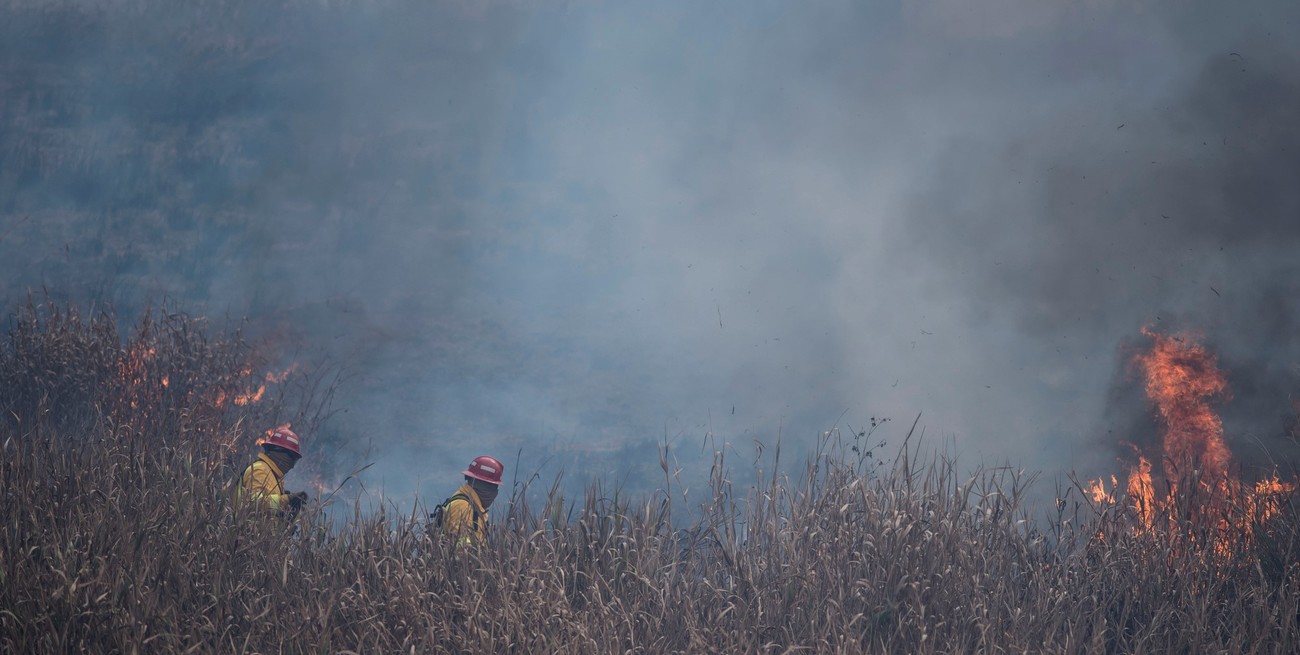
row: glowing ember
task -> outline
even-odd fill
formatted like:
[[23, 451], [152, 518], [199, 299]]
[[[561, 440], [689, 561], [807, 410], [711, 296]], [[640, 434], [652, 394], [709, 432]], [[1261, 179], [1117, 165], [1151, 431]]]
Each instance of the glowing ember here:
[[150, 367], [156, 356], [156, 349], [152, 346], [146, 346], [140, 343], [134, 343], [122, 355], [118, 363], [119, 374], [122, 380], [127, 383], [127, 388], [132, 396], [127, 400], [131, 409], [139, 409], [143, 389], [149, 378]]

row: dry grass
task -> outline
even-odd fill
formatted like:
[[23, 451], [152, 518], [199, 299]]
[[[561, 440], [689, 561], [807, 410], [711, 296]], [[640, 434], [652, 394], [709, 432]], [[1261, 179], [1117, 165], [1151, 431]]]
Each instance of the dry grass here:
[[686, 508], [671, 492], [636, 500], [593, 482], [583, 502], [567, 507], [551, 491], [540, 510], [530, 506], [524, 488], [499, 506], [493, 541], [480, 550], [456, 551], [429, 537], [420, 518], [377, 512], [334, 522], [310, 512], [292, 526], [261, 522], [228, 501], [226, 485], [252, 446], [248, 422], [270, 420], [279, 409], [212, 407], [211, 398], [225, 385], [240, 388], [253, 351], [237, 338], [208, 339], [199, 323], [182, 315], [145, 320], [124, 340], [107, 314], [84, 320], [73, 311], [29, 306], [15, 318], [1, 354], [0, 488], [5, 501], [0, 539], [0, 651], [9, 652], [1087, 652], [1296, 652], [1300, 647], [1300, 574], [1295, 496], [1270, 518], [1247, 517], [1251, 532], [1219, 543], [1184, 520], [1141, 530], [1123, 505], [1094, 508], [1071, 491], [1050, 520], [1030, 521], [1021, 506], [1028, 480], [1014, 470], [986, 470], [967, 477], [942, 458], [921, 462], [905, 450], [890, 471], [863, 472], [846, 453], [830, 447], [796, 480], [759, 473], [759, 484], [743, 492], [731, 488], [725, 460], [715, 462], [711, 499], [701, 508]]

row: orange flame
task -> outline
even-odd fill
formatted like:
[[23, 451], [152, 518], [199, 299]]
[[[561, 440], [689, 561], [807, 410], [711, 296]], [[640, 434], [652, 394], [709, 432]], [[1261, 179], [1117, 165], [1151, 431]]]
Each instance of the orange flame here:
[[[1209, 404], [1213, 399], [1228, 398], [1228, 386], [1214, 355], [1187, 335], [1169, 336], [1144, 327], [1142, 332], [1153, 339], [1152, 350], [1133, 359], [1142, 368], [1146, 392], [1163, 423], [1161, 470], [1158, 474], [1151, 460], [1140, 452], [1137, 464], [1129, 471], [1124, 493], [1139, 527], [1148, 530], [1154, 528], [1158, 517], [1168, 517], [1169, 537], [1181, 546], [1169, 552], [1182, 552], [1184, 546], [1227, 559], [1254, 537], [1255, 526], [1280, 512], [1288, 495], [1296, 491], [1297, 483], [1281, 481], [1276, 475], [1250, 486], [1230, 477], [1231, 454], [1225, 442], [1222, 421]], [[1098, 504], [1114, 503], [1118, 481], [1112, 476], [1109, 491], [1102, 480], [1092, 481], [1084, 491]], [[1158, 498], [1154, 480], [1159, 474], [1166, 491]], [[1180, 482], [1191, 487], [1180, 490]], [[1209, 532], [1196, 532], [1198, 526]]]
[[1151, 352], [1134, 359], [1145, 370], [1147, 396], [1154, 402], [1166, 428], [1163, 443], [1167, 463], [1184, 471], [1201, 470], [1203, 479], [1217, 480], [1226, 475], [1231, 457], [1223, 438], [1222, 422], [1209, 405], [1209, 399], [1227, 395], [1226, 380], [1217, 367], [1216, 358], [1188, 337], [1169, 336], [1144, 328], [1142, 333], [1156, 340]]
[[267, 383], [281, 383], [285, 381], [291, 373], [295, 371], [297, 367], [297, 363], [295, 362], [288, 368], [278, 374], [272, 373], [267, 373], [264, 378]]
[[1284, 482], [1274, 475], [1268, 479], [1257, 482], [1254, 487], [1254, 494], [1248, 498], [1249, 502], [1246, 508], [1248, 516], [1253, 515], [1262, 521], [1270, 518], [1280, 512], [1283, 500], [1282, 496], [1289, 494], [1295, 491], [1297, 487], [1294, 482]]
[[[219, 407], [224, 407], [228, 400], [241, 407], [257, 403], [261, 401], [267, 389], [267, 384], [274, 383], [282, 383], [297, 367], [297, 363], [292, 363], [290, 367], [279, 373], [269, 372], [263, 376], [264, 382], [255, 389], [251, 388], [245, 392], [236, 394], [230, 399], [224, 390], [219, 390], [214, 402]], [[252, 368], [247, 366], [241, 370], [241, 375], [246, 377], [252, 375]]]
[[255, 443], [260, 446], [264, 443], [278, 430], [286, 430], [291, 429], [292, 422], [286, 422], [276, 426], [265, 430], [262, 436], [257, 439]]
[[1111, 476], [1111, 491], [1107, 491], [1105, 487], [1105, 479], [1100, 479], [1092, 481], [1086, 491], [1087, 495], [1097, 504], [1113, 504], [1115, 501], [1113, 490], [1118, 487], [1118, 480], [1115, 476]]
[[242, 394], [235, 395], [234, 404], [238, 406], [245, 406], [251, 403], [256, 403], [260, 401], [266, 390], [266, 385], [264, 384], [259, 386], [257, 390]]
[[132, 409], [139, 409], [143, 388], [149, 378], [150, 366], [156, 356], [156, 348], [138, 342], [131, 345], [122, 355], [118, 363], [119, 374], [121, 378], [127, 385], [130, 395], [126, 400]]
[[1127, 484], [1126, 492], [1142, 524], [1148, 528], [1152, 525], [1155, 509], [1155, 500], [1154, 487], [1152, 481], [1152, 465], [1147, 458], [1140, 456], [1138, 464], [1130, 473]]

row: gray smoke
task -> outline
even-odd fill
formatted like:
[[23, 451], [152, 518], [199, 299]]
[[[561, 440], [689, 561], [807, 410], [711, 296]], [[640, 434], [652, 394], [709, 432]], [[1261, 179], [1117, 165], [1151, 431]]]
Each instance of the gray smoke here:
[[[1300, 128], [1289, 117], [1300, 111], [1300, 52], [1279, 33], [1272, 35], [1261, 24], [1241, 31], [1213, 52], [1188, 52], [1196, 64], [1144, 102], [1109, 109], [1102, 116], [1054, 115], [1001, 143], [972, 142], [953, 147], [939, 170], [945, 193], [923, 199], [909, 234], [917, 245], [953, 263], [974, 303], [973, 314], [1011, 322], [1029, 349], [1057, 343], [1055, 361], [1072, 368], [1070, 390], [1095, 404], [1100, 375], [1112, 375], [1105, 418], [1093, 432], [1104, 457], [1132, 456], [1130, 444], [1150, 444], [1159, 429], [1142, 397], [1141, 372], [1131, 365], [1133, 356], [1150, 344], [1136, 334], [1143, 325], [1166, 333], [1188, 331], [1218, 354], [1233, 393], [1223, 407], [1228, 444], [1247, 467], [1294, 466], [1298, 452], [1294, 429], [1300, 362], [1300, 204]], [[1107, 463], [1091, 461], [1078, 467], [1103, 471]]]
[[1296, 380], [1297, 92], [1294, 3], [996, 1], [625, 3], [422, 2], [294, 4], [225, 0], [196, 7], [146, 0], [116, 3], [38, 2], [6, 4], [0, 24], [0, 262], [10, 305], [32, 288], [129, 309], [165, 295], [197, 313], [248, 318], [293, 356], [327, 360], [349, 372], [329, 434], [315, 436], [341, 469], [373, 459], [367, 484], [396, 498], [443, 497], [471, 456], [494, 453], [521, 477], [564, 469], [575, 484], [600, 475], [642, 490], [662, 483], [654, 443], [669, 441], [688, 478], [698, 483], [713, 449], [725, 449], [741, 477], [754, 441], [807, 453], [831, 425], [858, 430], [882, 415], [895, 419], [879, 434], [896, 446], [919, 411], [928, 442], [949, 446], [968, 462], [1110, 473], [1122, 446], [1151, 430], [1149, 414], [1125, 368], [1145, 324], [1198, 329], [1220, 354], [1236, 396], [1224, 410], [1232, 435], [1282, 454]]

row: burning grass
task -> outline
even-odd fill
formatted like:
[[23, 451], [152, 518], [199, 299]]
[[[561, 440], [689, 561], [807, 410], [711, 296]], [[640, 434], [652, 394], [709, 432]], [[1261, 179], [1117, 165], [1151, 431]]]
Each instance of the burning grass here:
[[309, 511], [292, 526], [260, 521], [230, 502], [226, 487], [256, 438], [244, 405], [215, 406], [208, 380], [232, 379], [231, 393], [245, 393], [266, 376], [241, 377], [249, 361], [236, 340], [207, 341], [190, 321], [151, 323], [120, 344], [111, 326], [61, 313], [17, 319], [0, 361], [6, 419], [0, 426], [0, 488], [5, 499], [0, 536], [0, 652], [788, 652], [1294, 652], [1300, 648], [1300, 515], [1294, 490], [1280, 490], [1268, 511], [1242, 503], [1226, 505], [1250, 531], [1220, 548], [1188, 547], [1180, 512], [1202, 500], [1191, 491], [1153, 509], [1147, 522], [1123, 502], [1095, 503], [1078, 487], [1065, 492], [1052, 517], [1033, 521], [1023, 504], [1029, 480], [1016, 470], [996, 469], [963, 476], [952, 463], [903, 450], [889, 470], [864, 471], [849, 453], [831, 446], [796, 479], [762, 473], [777, 462], [757, 461], [759, 484], [735, 490], [720, 456], [703, 506], [684, 503], [664, 459], [665, 493], [637, 500], [593, 482], [583, 501], [568, 506], [551, 491], [534, 510], [526, 488], [499, 502], [492, 542], [482, 549], [455, 551], [426, 533], [419, 508], [409, 517], [380, 511], [333, 520]]
[[[1223, 423], [1210, 402], [1229, 397], [1229, 387], [1214, 355], [1189, 334], [1169, 335], [1145, 328], [1142, 333], [1151, 339], [1151, 349], [1136, 356], [1132, 364], [1142, 372], [1146, 394], [1163, 427], [1159, 453], [1138, 452], [1137, 462], [1129, 471], [1123, 495], [1116, 497], [1120, 480], [1112, 476], [1110, 492], [1102, 479], [1089, 484], [1088, 496], [1106, 510], [1121, 506], [1131, 521], [1124, 529], [1154, 535], [1170, 549], [1169, 558], [1178, 563], [1189, 557], [1214, 557], [1229, 565], [1264, 566], [1279, 571], [1296, 558], [1293, 553], [1276, 552], [1275, 535], [1257, 532], [1272, 522], [1295, 498], [1297, 483], [1280, 479], [1276, 473], [1252, 483], [1234, 473], [1231, 453], [1225, 441]], [[1257, 559], [1236, 557], [1242, 548], [1258, 548]]]

